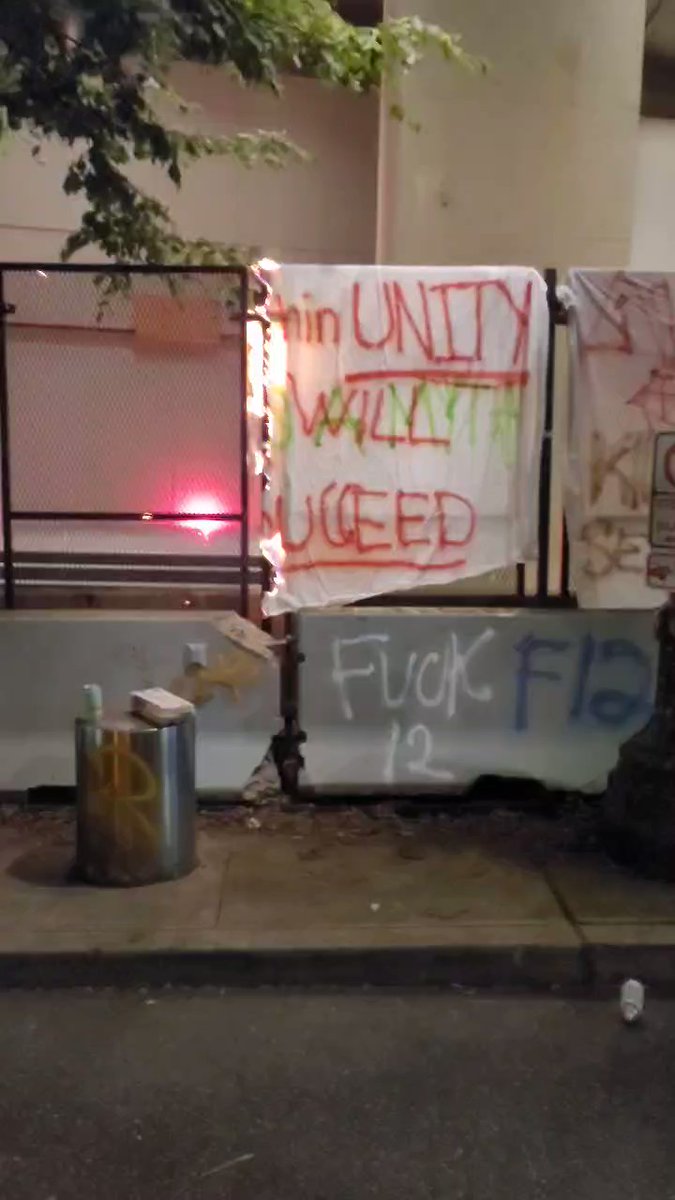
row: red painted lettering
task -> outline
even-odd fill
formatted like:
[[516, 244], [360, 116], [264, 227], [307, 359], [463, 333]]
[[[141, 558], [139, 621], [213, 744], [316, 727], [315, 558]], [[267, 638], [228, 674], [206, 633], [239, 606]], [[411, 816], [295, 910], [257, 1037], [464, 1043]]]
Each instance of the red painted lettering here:
[[486, 283], [482, 283], [477, 285], [475, 293], [476, 343], [474, 357], [474, 361], [481, 361], [483, 356], [483, 293]]
[[437, 354], [434, 361], [439, 362], [454, 361], [456, 357], [454, 346], [454, 338], [452, 322], [448, 300], [448, 295], [453, 289], [453, 285], [449, 283], [435, 285], [429, 288], [431, 295], [438, 294], [441, 302], [441, 308], [444, 324], [447, 342], [447, 353], [444, 355]]
[[406, 323], [412, 333], [414, 340], [422, 351], [428, 363], [434, 361], [434, 346], [428, 300], [425, 285], [421, 282], [417, 282], [417, 288], [420, 296], [424, 326], [423, 331], [419, 326], [409, 306], [402, 286], [398, 283], [392, 283], [395, 305], [396, 345], [399, 353], [404, 353]]
[[299, 416], [303, 434], [307, 437], [318, 438], [326, 431], [335, 438], [350, 419], [357, 420], [350, 416], [352, 406], [359, 393], [359, 389], [354, 387], [347, 389], [336, 387], [329, 396], [323, 391], [317, 394], [312, 412], [307, 412], [302, 405], [295, 375], [288, 371], [287, 376], [287, 387], [290, 398]]
[[333, 482], [322, 490], [319, 503], [319, 515], [322, 535], [326, 543], [335, 548], [343, 548], [351, 539], [346, 536], [342, 520], [342, 506], [345, 496], [349, 492], [350, 484], [343, 488], [339, 495], [335, 508], [335, 523], [337, 527], [338, 534], [337, 538], [332, 536], [329, 527], [328, 515], [333, 506], [330, 497], [337, 487], [337, 483]]
[[[444, 491], [436, 491], [434, 495], [436, 504], [436, 513], [439, 523], [439, 546], [443, 548], [448, 547], [459, 547], [466, 546], [471, 540], [475, 532], [476, 520], [476, 514], [473, 506], [468, 499], [452, 492]], [[448, 536], [448, 526], [454, 524], [459, 520], [468, 526], [462, 536], [458, 537]], [[448, 511], [448, 507], [455, 509], [454, 513]]]
[[365, 336], [362, 326], [360, 313], [361, 297], [361, 286], [358, 282], [353, 285], [352, 300], [353, 324], [354, 337], [359, 347], [366, 350], [380, 350], [391, 341], [395, 334], [396, 328], [396, 317], [389, 284], [385, 283], [382, 286], [382, 294], [384, 298], [387, 310], [387, 329], [380, 339], [371, 341]]
[[[400, 434], [395, 433], [396, 410], [395, 406], [387, 401], [387, 394], [384, 388], [380, 388], [377, 393], [377, 398], [370, 428], [370, 437], [372, 441], [386, 443], [393, 447], [396, 443], [408, 443], [408, 433]], [[383, 412], [388, 412], [391, 420], [391, 429], [383, 433], [380, 428]], [[369, 391], [364, 388], [364, 394], [369, 397]]]
[[[438, 445], [449, 447], [451, 443], [449, 438], [439, 438], [435, 436], [433, 404], [433, 396], [427, 383], [424, 382], [414, 388], [410, 414], [409, 437], [410, 445]], [[416, 417], [421, 404], [426, 408], [431, 436], [419, 436], [416, 432]]]
[[305, 340], [308, 344], [312, 344], [313, 340], [313, 331], [311, 305], [313, 297], [308, 293], [304, 293], [302, 298], [305, 303], [305, 307], [303, 311], [304, 334]]
[[362, 553], [391, 549], [391, 543], [386, 541], [365, 542], [362, 535], [365, 529], [370, 529], [379, 532], [384, 531], [386, 527], [384, 522], [367, 515], [363, 512], [361, 507], [363, 503], [369, 500], [388, 500], [388, 492], [370, 490], [354, 485], [353, 491], [354, 532], [357, 550]]
[[[331, 308], [324, 307], [318, 310], [316, 317], [317, 335], [317, 340], [320, 345], [330, 342], [335, 345], [339, 345], [341, 340], [341, 323], [340, 318], [336, 311]], [[325, 330], [325, 326], [330, 322], [332, 325], [332, 336], [329, 337]]]
[[283, 323], [285, 336], [288, 341], [295, 340], [300, 340], [301, 334], [301, 321], [299, 309], [295, 306], [291, 306], [286, 310]]
[[516, 317], [517, 329], [512, 360], [514, 366], [520, 365], [526, 368], [528, 359], [530, 323], [532, 300], [532, 280], [528, 281], [522, 308], [515, 302], [508, 286], [503, 280], [496, 280], [495, 285], [507, 301], [511, 310]]
[[405, 505], [409, 502], [414, 503], [419, 501], [426, 505], [428, 510], [429, 498], [429, 493], [397, 491], [396, 496], [395, 522], [397, 539], [401, 547], [408, 547], [416, 545], [431, 545], [430, 539], [426, 537], [417, 537], [409, 536], [406, 530], [408, 526], [426, 525], [428, 514], [405, 512]]
[[[315, 525], [312, 497], [306, 496], [304, 503], [307, 516], [307, 533], [301, 541], [292, 541], [289, 530], [289, 524], [283, 497], [278, 496], [275, 501], [273, 526], [280, 532], [282, 544], [287, 553], [297, 553], [306, 549], [314, 533]], [[265, 522], [269, 528], [269, 516]]]
[[276, 293], [271, 300], [268, 312], [272, 322], [281, 325], [288, 341], [303, 341], [309, 344], [330, 344], [339, 345], [341, 340], [341, 322], [339, 314], [332, 307], [322, 307], [316, 310], [313, 306], [313, 296], [309, 293], [304, 293], [302, 298], [305, 306], [301, 309], [295, 305], [286, 306], [280, 294]]

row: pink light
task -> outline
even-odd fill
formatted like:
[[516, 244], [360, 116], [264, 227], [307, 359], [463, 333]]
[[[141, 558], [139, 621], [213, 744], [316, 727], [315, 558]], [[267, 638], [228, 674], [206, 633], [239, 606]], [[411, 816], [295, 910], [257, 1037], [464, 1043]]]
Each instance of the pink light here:
[[[211, 494], [199, 494], [189, 497], [180, 507], [181, 511], [188, 513], [217, 513], [225, 510], [224, 506], [218, 498]], [[193, 530], [206, 541], [215, 533], [224, 531], [228, 522], [198, 518], [194, 520], [182, 520], [177, 523], [182, 528]]]

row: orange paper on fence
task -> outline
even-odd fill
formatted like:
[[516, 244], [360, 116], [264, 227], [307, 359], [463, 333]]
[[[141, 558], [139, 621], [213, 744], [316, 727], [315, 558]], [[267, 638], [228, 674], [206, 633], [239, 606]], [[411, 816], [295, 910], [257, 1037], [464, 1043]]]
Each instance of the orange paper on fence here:
[[154, 350], [161, 349], [199, 352], [216, 348], [220, 343], [222, 328], [222, 307], [217, 301], [208, 297], [181, 295], [136, 294], [133, 298], [133, 312], [136, 348], [140, 350]]

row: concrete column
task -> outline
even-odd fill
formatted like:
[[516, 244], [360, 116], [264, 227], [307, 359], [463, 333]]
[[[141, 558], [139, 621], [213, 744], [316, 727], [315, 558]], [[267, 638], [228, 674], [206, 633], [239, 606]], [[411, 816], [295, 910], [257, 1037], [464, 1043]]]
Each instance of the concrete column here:
[[386, 0], [387, 17], [397, 17], [413, 8], [423, 18], [461, 33], [467, 49], [490, 60], [489, 75], [471, 77], [436, 60], [427, 62], [404, 82], [401, 98], [411, 118], [423, 124], [420, 134], [389, 120], [383, 100], [380, 136], [378, 255], [381, 261], [408, 263], [519, 263], [537, 266], [623, 265], [630, 252], [646, 0], [451, 0]]

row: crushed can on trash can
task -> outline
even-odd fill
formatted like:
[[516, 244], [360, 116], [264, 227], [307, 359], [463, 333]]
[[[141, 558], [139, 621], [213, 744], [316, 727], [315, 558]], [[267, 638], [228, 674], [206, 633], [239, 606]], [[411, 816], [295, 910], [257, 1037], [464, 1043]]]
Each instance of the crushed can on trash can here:
[[78, 718], [76, 724], [77, 824], [77, 874], [90, 883], [123, 886], [137, 886], [179, 878], [192, 871], [196, 862], [195, 724], [193, 715], [161, 726], [130, 716], [95, 720]]

